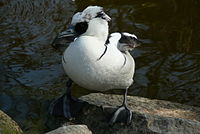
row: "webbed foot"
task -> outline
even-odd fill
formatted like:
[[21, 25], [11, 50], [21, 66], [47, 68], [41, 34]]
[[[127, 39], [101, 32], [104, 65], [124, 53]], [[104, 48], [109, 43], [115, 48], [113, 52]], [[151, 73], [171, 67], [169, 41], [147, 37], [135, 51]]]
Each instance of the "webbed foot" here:
[[123, 123], [127, 125], [129, 125], [131, 122], [132, 116], [132, 112], [126, 107], [128, 106], [123, 105], [122, 106], [115, 108], [116, 107], [106, 106], [102, 106], [104, 112], [107, 114], [109, 113], [109, 117], [110, 115], [111, 117], [109, 120], [109, 124], [112, 125], [115, 123]]
[[86, 102], [83, 101], [78, 99], [74, 98], [71, 96], [65, 94], [63, 95], [51, 103], [50, 107], [49, 111], [50, 109], [50, 114], [54, 116], [57, 116], [64, 117], [70, 120], [74, 118], [76, 114], [80, 111]]

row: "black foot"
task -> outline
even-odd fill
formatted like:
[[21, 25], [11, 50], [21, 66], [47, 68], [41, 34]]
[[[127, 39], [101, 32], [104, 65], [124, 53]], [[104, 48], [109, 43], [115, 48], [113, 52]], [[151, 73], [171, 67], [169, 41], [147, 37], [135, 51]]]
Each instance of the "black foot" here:
[[132, 116], [132, 112], [125, 106], [123, 105], [117, 108], [112, 107], [108, 106], [102, 106], [103, 110], [105, 113], [106, 114], [110, 114], [108, 115], [112, 117], [110, 118], [109, 119], [109, 124], [112, 125], [115, 123], [123, 123], [127, 125], [129, 125], [131, 122]]
[[75, 117], [76, 113], [78, 113], [82, 108], [86, 102], [83, 101], [75, 98], [70, 97], [72, 96], [68, 96], [65, 94], [63, 95], [51, 103], [50, 108], [49, 110], [51, 115], [55, 116], [64, 117], [70, 120], [71, 119]]

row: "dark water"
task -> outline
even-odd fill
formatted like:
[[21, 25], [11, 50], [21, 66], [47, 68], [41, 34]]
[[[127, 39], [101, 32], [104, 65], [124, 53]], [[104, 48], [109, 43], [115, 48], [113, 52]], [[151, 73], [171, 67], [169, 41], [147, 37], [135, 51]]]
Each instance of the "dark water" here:
[[143, 39], [144, 44], [132, 52], [136, 62], [136, 73], [134, 78], [135, 82], [133, 86], [129, 91], [129, 95], [134, 95], [167, 100], [195, 106], [200, 106], [200, 36], [200, 2], [196, 0], [185, 1], [171, 0], [111, 0], [98, 1], [92, 0], [85, 1], [81, 0], [74, 2], [67, 0], [0, 0], [0, 94], [0, 109], [4, 111], [17, 121], [25, 132], [31, 134], [42, 133], [49, 129], [46, 123], [49, 101], [62, 93], [65, 87], [66, 78], [61, 65], [61, 52], [55, 50], [50, 46], [53, 40], [58, 33], [67, 27], [71, 17], [76, 11], [80, 11], [89, 5], [100, 5], [104, 7], [106, 12], [112, 17], [112, 22], [110, 25], [110, 31], [125, 31], [136, 34], [139, 38]]

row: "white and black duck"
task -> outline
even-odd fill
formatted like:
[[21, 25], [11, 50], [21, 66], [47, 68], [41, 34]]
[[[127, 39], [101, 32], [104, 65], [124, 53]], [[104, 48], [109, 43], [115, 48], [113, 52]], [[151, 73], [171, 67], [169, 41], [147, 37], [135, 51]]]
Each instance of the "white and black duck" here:
[[[109, 31], [108, 22], [112, 19], [104, 12], [102, 7], [94, 6], [88, 6], [83, 12], [79, 12], [74, 15], [72, 19], [71, 25], [69, 29], [59, 34], [58, 38], [64, 38], [69, 36], [76, 35], [77, 38], [73, 41], [65, 51], [62, 58], [62, 64], [64, 69], [70, 80], [68, 81], [66, 94], [65, 94], [54, 102], [52, 105], [51, 113], [54, 115], [62, 115], [69, 119], [73, 117], [76, 110], [75, 99], [71, 96], [70, 92], [70, 88], [73, 82], [84, 88], [103, 92], [112, 89], [125, 89], [123, 104], [117, 108], [110, 119], [110, 124], [117, 122], [121, 122], [130, 123], [132, 116], [132, 112], [128, 109], [127, 104], [127, 96], [128, 88], [132, 85], [133, 81], [133, 77], [135, 69], [135, 63], [133, 58], [128, 51], [132, 50], [140, 44], [140, 42], [134, 34], [124, 33], [126, 32], [118, 33], [113, 33], [108, 36]], [[124, 119], [118, 118], [119, 115], [124, 117]]]

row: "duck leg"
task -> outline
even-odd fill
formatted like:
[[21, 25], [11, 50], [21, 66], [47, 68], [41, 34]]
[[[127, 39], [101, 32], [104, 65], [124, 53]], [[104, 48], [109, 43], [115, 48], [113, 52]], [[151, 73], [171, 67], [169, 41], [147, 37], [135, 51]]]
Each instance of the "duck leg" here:
[[71, 118], [75, 117], [75, 114], [80, 111], [84, 104], [84, 102], [78, 99], [71, 96], [71, 88], [73, 81], [70, 79], [68, 80], [66, 85], [67, 85], [66, 93], [61, 96], [57, 99], [51, 103], [50, 108], [50, 114], [54, 116], [59, 116], [64, 117], [68, 119], [73, 119]]
[[109, 110], [110, 111], [115, 111], [113, 112], [112, 112], [112, 116], [109, 122], [110, 125], [114, 125], [113, 124], [118, 122], [122, 123], [129, 124], [131, 123], [132, 115], [132, 113], [127, 106], [127, 96], [128, 88], [126, 88], [124, 95], [124, 97], [122, 105], [116, 108], [111, 107], [107, 106], [103, 106], [103, 111]]

